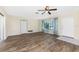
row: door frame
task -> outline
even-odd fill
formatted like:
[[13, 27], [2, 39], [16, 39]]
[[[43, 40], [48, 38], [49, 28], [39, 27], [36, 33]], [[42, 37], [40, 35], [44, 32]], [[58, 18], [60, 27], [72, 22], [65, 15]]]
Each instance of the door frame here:
[[2, 22], [3, 26], [3, 33], [2, 31], [3, 35], [2, 33], [3, 39], [0, 40], [1, 41], [5, 40], [7, 38], [6, 35], [6, 19], [4, 15], [0, 15], [3, 17], [3, 24]]

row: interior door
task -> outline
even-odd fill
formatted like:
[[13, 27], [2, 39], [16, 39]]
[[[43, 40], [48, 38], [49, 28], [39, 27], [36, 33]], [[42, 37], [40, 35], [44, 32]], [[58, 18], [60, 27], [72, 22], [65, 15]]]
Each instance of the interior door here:
[[0, 41], [4, 39], [4, 21], [3, 16], [0, 15]]
[[21, 34], [28, 32], [27, 31], [27, 21], [25, 20], [21, 20], [20, 23], [20, 30]]
[[74, 19], [71, 17], [66, 18], [62, 19], [62, 27], [61, 31], [62, 29], [62, 34], [63, 36], [74, 37], [73, 33], [74, 35]]

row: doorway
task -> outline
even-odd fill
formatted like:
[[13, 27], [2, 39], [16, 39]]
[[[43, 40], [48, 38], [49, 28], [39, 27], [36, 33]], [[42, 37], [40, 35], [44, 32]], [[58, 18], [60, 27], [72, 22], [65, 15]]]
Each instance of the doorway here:
[[2, 40], [6, 39], [5, 34], [5, 19], [3, 15], [0, 15], [0, 41], [4, 41]]
[[21, 34], [27, 33], [27, 20], [20, 20], [20, 30]]

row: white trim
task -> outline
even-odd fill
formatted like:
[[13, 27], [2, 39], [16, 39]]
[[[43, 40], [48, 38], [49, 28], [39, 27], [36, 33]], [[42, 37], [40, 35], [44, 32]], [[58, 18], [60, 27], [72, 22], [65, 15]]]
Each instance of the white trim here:
[[4, 15], [4, 41], [7, 37], [6, 36], [6, 19]]
[[66, 37], [60, 36], [56, 39], [58, 39], [64, 41], [71, 43], [75, 45], [78, 45], [79, 47], [79, 40], [74, 38], [75, 37], [71, 38], [68, 37], [64, 36]]
[[2, 21], [1, 25], [2, 23], [2, 39], [0, 39], [0, 41], [2, 41], [6, 39], [6, 25], [5, 16], [0, 16], [3, 18], [1, 19]]

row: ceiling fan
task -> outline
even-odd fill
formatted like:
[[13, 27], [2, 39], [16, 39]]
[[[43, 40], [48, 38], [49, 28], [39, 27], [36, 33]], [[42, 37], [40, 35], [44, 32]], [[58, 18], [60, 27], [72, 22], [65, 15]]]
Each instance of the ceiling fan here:
[[58, 9], [56, 8], [50, 9], [49, 6], [45, 6], [44, 10], [37, 10], [40, 11], [44, 11], [41, 13], [42, 15], [47, 12], [50, 16], [51, 14], [50, 10], [51, 11], [56, 11]]

